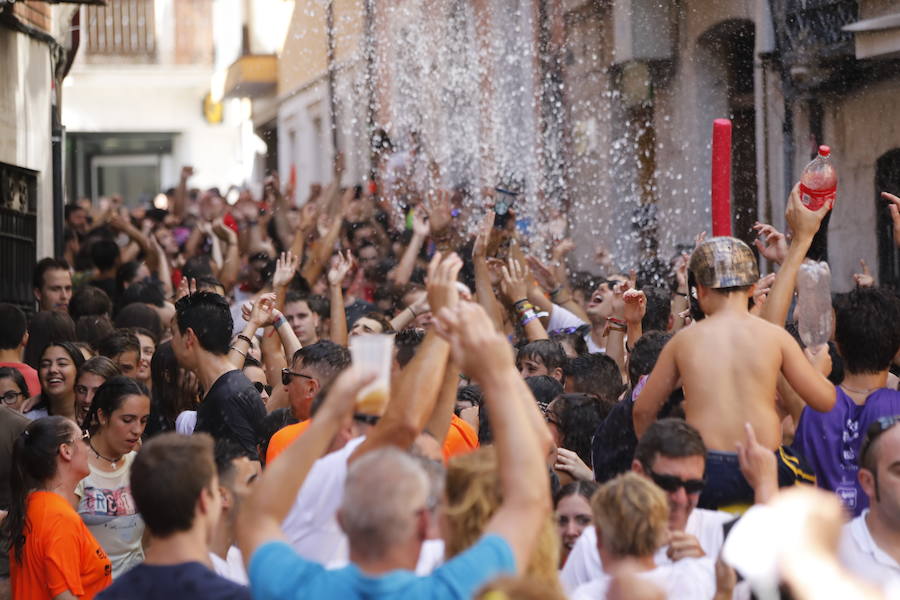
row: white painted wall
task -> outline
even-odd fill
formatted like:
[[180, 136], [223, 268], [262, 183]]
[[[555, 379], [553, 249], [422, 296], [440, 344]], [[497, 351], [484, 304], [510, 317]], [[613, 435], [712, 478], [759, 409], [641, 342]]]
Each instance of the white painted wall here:
[[0, 27], [0, 161], [10, 164], [38, 171], [38, 193], [37, 258], [53, 255], [51, 120], [51, 65], [49, 48], [46, 44], [22, 34]]

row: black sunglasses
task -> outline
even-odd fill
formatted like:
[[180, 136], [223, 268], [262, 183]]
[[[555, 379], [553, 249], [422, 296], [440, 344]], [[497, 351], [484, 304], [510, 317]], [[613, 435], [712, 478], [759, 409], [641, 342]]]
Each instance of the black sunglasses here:
[[355, 413], [352, 417], [354, 421], [362, 423], [368, 425], [372, 426], [376, 425], [380, 421], [380, 417], [376, 415], [363, 414], [359, 413]]
[[649, 469], [648, 473], [656, 485], [668, 493], [673, 493], [684, 487], [686, 494], [695, 494], [701, 492], [704, 488], [706, 483], [705, 479], [696, 479], [682, 480], [681, 478], [671, 475], [658, 474]]
[[266, 394], [271, 396], [273, 388], [273, 386], [269, 385], [265, 385], [260, 382], [254, 382], [254, 386], [258, 392], [258, 393], [262, 394], [265, 389]]
[[866, 464], [866, 457], [873, 443], [884, 433], [890, 429], [900, 421], [900, 415], [886, 417], [880, 417], [871, 423], [867, 430], [866, 436], [862, 444], [859, 456], [859, 465]]
[[287, 368], [283, 368], [281, 372], [281, 378], [282, 384], [286, 386], [289, 385], [293, 377], [301, 377], [309, 379], [314, 379], [313, 377], [303, 374], [294, 372]]

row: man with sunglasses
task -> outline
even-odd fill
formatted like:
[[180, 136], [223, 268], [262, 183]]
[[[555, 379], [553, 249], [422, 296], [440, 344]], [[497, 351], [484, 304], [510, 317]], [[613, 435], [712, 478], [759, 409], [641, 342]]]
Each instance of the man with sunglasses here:
[[[706, 448], [700, 435], [694, 428], [681, 419], [668, 418], [655, 421], [639, 441], [632, 464], [632, 471], [649, 478], [666, 493], [669, 506], [669, 541], [654, 558], [657, 565], [667, 564], [686, 558], [700, 558], [706, 556], [717, 556], [724, 541], [723, 525], [733, 518], [731, 514], [696, 508], [705, 483]], [[602, 576], [603, 570], [597, 548], [597, 539], [594, 527], [587, 527], [573, 548], [561, 573], [561, 582], [570, 593], [580, 585]]]
[[886, 597], [895, 598], [900, 594], [900, 425], [900, 415], [876, 419], [869, 427], [861, 449], [860, 459], [859, 482], [869, 501], [869, 508], [844, 526], [839, 551], [839, 557], [842, 564], [861, 579], [885, 589]]

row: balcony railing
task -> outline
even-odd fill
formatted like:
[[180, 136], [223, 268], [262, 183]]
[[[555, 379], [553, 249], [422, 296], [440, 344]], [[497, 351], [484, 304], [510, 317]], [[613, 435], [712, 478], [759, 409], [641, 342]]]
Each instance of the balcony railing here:
[[122, 57], [127, 60], [141, 60], [152, 61], [156, 55], [155, 21], [154, 16], [154, 0], [109, 0], [107, 6], [95, 6], [85, 7], [86, 17], [84, 26], [86, 37], [86, 53], [90, 56], [102, 56], [104, 60], [114, 57]]

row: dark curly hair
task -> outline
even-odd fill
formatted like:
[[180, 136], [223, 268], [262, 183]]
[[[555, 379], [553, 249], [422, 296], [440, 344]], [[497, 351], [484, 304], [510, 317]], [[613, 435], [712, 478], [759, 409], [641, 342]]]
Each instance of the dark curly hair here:
[[550, 406], [547, 413], [548, 420], [553, 422], [559, 431], [562, 438], [560, 446], [576, 453], [586, 465], [592, 466], [591, 444], [594, 433], [612, 409], [613, 403], [590, 394], [580, 393], [569, 393], [558, 396]]

